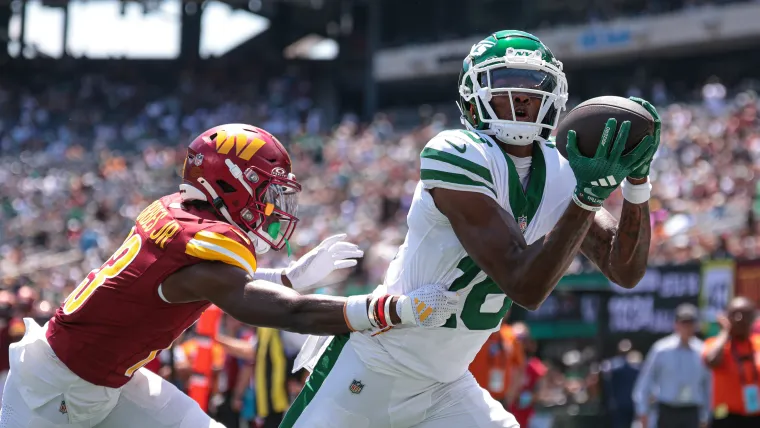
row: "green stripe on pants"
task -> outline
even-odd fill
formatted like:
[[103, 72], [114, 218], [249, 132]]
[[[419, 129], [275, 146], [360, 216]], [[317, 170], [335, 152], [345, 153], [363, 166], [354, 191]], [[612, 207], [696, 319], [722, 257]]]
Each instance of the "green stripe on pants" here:
[[317, 393], [326, 378], [329, 374], [336, 362], [343, 348], [348, 341], [350, 336], [347, 334], [334, 337], [320, 358], [309, 378], [298, 396], [289, 409], [282, 422], [279, 428], [292, 428], [300, 416]]

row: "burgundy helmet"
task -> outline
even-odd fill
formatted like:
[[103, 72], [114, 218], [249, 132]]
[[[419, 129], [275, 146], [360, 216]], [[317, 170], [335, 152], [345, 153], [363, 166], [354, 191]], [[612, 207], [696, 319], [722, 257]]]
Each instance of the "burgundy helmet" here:
[[276, 138], [265, 130], [246, 124], [226, 124], [209, 129], [193, 140], [189, 147], [183, 170], [184, 184], [179, 186], [183, 200], [200, 200], [209, 202], [221, 217], [231, 224], [240, 228], [249, 235], [255, 244], [257, 253], [266, 252], [270, 247], [279, 250], [283, 248], [295, 229], [297, 222], [297, 196], [301, 188], [291, 171], [291, 160], [286, 150]]

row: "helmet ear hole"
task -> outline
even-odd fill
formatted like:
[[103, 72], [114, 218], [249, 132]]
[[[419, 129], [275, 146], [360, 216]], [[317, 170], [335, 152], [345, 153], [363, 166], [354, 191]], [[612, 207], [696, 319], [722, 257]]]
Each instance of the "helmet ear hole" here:
[[215, 182], [220, 189], [225, 193], [232, 193], [236, 192], [236, 189], [231, 185], [225, 181], [220, 179]]

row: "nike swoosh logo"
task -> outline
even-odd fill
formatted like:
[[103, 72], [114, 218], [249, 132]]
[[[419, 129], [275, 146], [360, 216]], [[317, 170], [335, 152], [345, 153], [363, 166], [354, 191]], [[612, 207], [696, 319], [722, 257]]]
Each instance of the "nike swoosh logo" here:
[[594, 194], [592, 190], [592, 189], [587, 187], [583, 189], [585, 193], [586, 193], [594, 197], [598, 197], [598, 195]]
[[466, 151], [467, 146], [464, 144], [460, 147], [456, 145], [448, 140], [445, 140], [445, 141], [459, 152], [461, 153], [465, 153]]

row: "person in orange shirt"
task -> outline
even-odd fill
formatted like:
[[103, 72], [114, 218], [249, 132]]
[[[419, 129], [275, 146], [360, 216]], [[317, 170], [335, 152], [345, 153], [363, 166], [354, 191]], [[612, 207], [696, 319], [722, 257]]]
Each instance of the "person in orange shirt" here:
[[515, 335], [511, 326], [504, 323], [498, 332], [494, 332], [488, 339], [468, 368], [480, 386], [490, 392], [494, 399], [500, 401], [508, 408], [516, 399], [522, 384], [522, 377], [525, 365], [525, 355], [522, 345]]
[[512, 331], [519, 344], [522, 344], [525, 355], [525, 362], [522, 376], [516, 378], [521, 379], [518, 385], [518, 394], [515, 394], [516, 398], [508, 409], [515, 417], [521, 427], [528, 428], [535, 413], [535, 406], [538, 401], [538, 397], [544, 382], [542, 381], [548, 370], [547, 368], [536, 355], [537, 351], [537, 345], [530, 335], [530, 331], [526, 324], [518, 322], [512, 325]]
[[[224, 351], [224, 347], [218, 342], [211, 343], [211, 363], [212, 377], [209, 397], [211, 397], [216, 393], [218, 385], [216, 381], [219, 373], [224, 367], [226, 355]], [[184, 385], [189, 386], [190, 377], [192, 376], [192, 371], [193, 363], [197, 355], [197, 351], [199, 342], [203, 338], [193, 337], [180, 344], [180, 346], [186, 357], [187, 365], [187, 370], [179, 370], [183, 377], [180, 379]], [[179, 367], [183, 369], [186, 367]]]
[[756, 428], [760, 426], [760, 335], [752, 333], [751, 327], [755, 318], [755, 306], [748, 298], [738, 297], [731, 301], [727, 308], [727, 317], [720, 317], [721, 332], [716, 336], [705, 341], [703, 355], [704, 361], [712, 371], [713, 385], [713, 428]]

